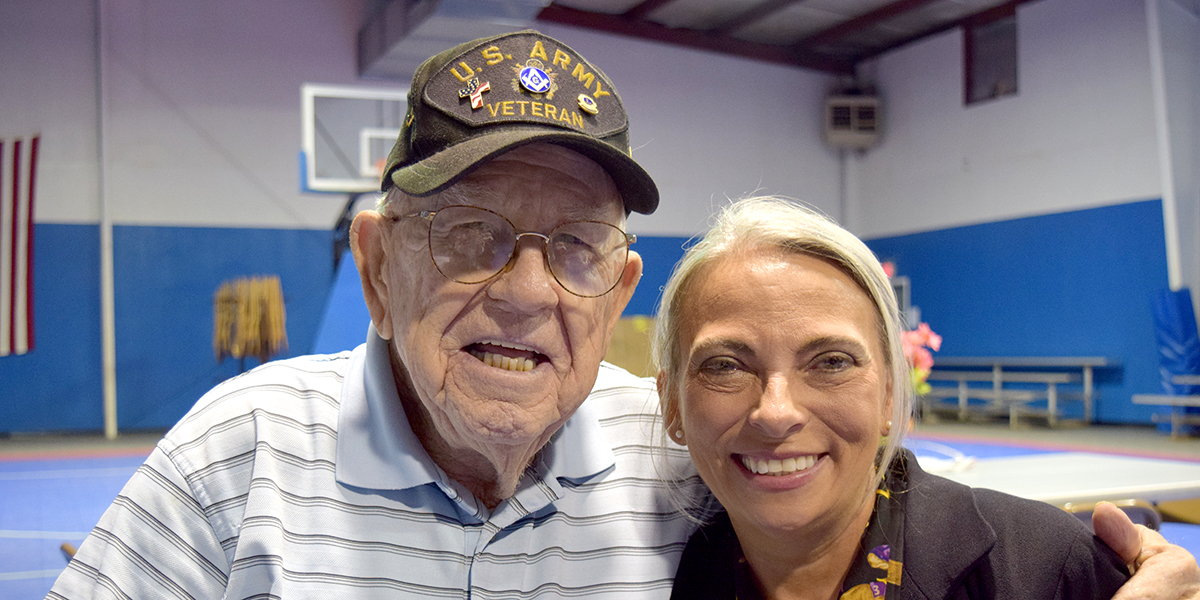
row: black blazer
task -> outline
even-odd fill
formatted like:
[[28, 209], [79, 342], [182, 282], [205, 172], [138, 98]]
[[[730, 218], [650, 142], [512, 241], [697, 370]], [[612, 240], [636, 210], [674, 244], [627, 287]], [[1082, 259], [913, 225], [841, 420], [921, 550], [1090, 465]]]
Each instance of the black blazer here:
[[[902, 583], [898, 590], [889, 589], [888, 597], [906, 600], [965, 599], [1048, 600], [1056, 599], [1109, 599], [1128, 578], [1127, 568], [1116, 554], [1090, 532], [1079, 519], [1049, 504], [1015, 497], [991, 490], [970, 488], [923, 471], [908, 450], [900, 460], [907, 464], [908, 486], [904, 534]], [[683, 554], [673, 590], [672, 599], [734, 598], [734, 569], [740, 550], [726, 514], [721, 513], [692, 536]]]

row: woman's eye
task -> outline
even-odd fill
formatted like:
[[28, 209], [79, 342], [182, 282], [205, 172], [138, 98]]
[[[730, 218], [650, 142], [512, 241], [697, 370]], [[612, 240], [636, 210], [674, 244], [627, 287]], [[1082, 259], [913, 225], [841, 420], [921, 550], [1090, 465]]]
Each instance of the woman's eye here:
[[856, 364], [853, 358], [846, 354], [839, 352], [829, 352], [819, 356], [815, 362], [815, 366], [820, 369], [827, 371], [841, 371], [850, 368]]
[[740, 370], [741, 366], [739, 362], [729, 357], [715, 357], [706, 360], [700, 364], [699, 370], [705, 374], [718, 375], [731, 373]]
[[746, 389], [756, 378], [755, 374], [743, 363], [738, 359], [728, 356], [717, 356], [702, 360], [689, 375], [689, 382], [711, 392], [728, 394], [737, 393]]

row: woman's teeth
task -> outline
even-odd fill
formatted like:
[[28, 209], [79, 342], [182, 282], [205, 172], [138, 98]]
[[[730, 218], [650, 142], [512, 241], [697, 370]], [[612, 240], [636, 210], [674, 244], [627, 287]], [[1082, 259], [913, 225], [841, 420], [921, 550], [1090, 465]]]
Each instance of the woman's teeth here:
[[777, 476], [786, 475], [813, 467], [817, 459], [816, 455], [810, 455], [795, 458], [762, 460], [744, 456], [740, 457], [744, 467], [753, 473]]

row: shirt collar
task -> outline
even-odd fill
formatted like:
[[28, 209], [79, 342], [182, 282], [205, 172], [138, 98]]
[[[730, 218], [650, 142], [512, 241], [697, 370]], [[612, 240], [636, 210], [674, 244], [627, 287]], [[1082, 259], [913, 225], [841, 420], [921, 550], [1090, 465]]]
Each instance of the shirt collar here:
[[[369, 330], [366, 343], [354, 349], [343, 385], [337, 442], [336, 479], [345, 485], [367, 489], [405, 489], [442, 481], [446, 477], [429, 456], [415, 435], [406, 417], [396, 389], [391, 367], [387, 341], [380, 338], [372, 324]], [[546, 468], [543, 472], [547, 480], [556, 483], [558, 477], [580, 480], [597, 475], [615, 466], [612, 444], [601, 429], [596, 413], [586, 401], [543, 448], [539, 455]]]

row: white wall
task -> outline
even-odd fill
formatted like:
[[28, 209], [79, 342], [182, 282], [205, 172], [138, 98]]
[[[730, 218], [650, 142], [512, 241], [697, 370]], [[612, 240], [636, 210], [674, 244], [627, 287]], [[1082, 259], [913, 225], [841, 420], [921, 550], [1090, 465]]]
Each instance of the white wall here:
[[1195, 100], [1200, 97], [1200, 22], [1196, 2], [1187, 8], [1175, 0], [1148, 0], [1148, 18], [1158, 20], [1151, 23], [1151, 32], [1158, 30], [1158, 40], [1151, 36], [1151, 43], [1158, 42], [1158, 49], [1151, 45], [1151, 51], [1160, 51], [1162, 56], [1162, 106], [1165, 110], [1162, 122], [1166, 139], [1163, 145], [1169, 155], [1169, 160], [1162, 172], [1170, 181], [1164, 185], [1172, 197], [1164, 200], [1164, 214], [1169, 250], [1176, 253], [1172, 285], [1191, 287], [1194, 301], [1200, 307], [1200, 103]]
[[[885, 132], [881, 145], [848, 164], [850, 202], [842, 206], [838, 157], [820, 142], [820, 104], [832, 80], [828, 75], [549, 24], [538, 25], [597, 63], [616, 82], [630, 113], [635, 155], [657, 179], [664, 199], [658, 214], [632, 219], [631, 230], [644, 235], [691, 235], [701, 230], [715, 204], [755, 191], [795, 196], [845, 220], [859, 234], [875, 237], [1161, 196], [1144, 5], [1126, 0], [1045, 0], [1024, 5], [1018, 10], [1020, 94], [964, 108], [962, 101], [961, 32], [948, 32], [890, 53], [872, 64], [884, 101]], [[101, 0], [104, 20], [105, 176], [115, 223], [327, 229], [336, 217], [342, 199], [298, 192], [299, 88], [302, 82], [355, 83], [354, 38], [362, 18], [360, 3], [310, 2], [301, 10], [282, 0], [165, 3]], [[0, 136], [42, 132], [43, 156], [37, 217], [40, 222], [97, 222], [94, 5], [66, 0], [19, 0], [0, 3], [0, 39], [6, 59], [0, 60]], [[1195, 61], [1187, 58], [1168, 62], [1189, 86], [1174, 86], [1176, 97], [1194, 98]], [[1180, 190], [1191, 203], [1180, 215], [1191, 223], [1193, 249], [1200, 215], [1195, 180]], [[1175, 167], [1184, 182], [1200, 156], [1194, 132]], [[1184, 20], [1171, 19], [1167, 35], [1177, 45], [1196, 44]], [[1172, 0], [1162, 0], [1166, 9], [1195, 19]], [[402, 88], [408, 82], [365, 82]], [[1187, 268], [1200, 280], [1196, 260]], [[1176, 124], [1189, 112], [1173, 111]]]
[[306, 2], [302, 7], [288, 2], [220, 0], [201, 2], [105, 2], [105, 10], [106, 178], [115, 223], [314, 228], [332, 228], [343, 202], [333, 197], [299, 193], [296, 156], [300, 148], [299, 87], [306, 80], [341, 83], [355, 80], [354, 40], [361, 18], [358, 2]]
[[41, 222], [81, 223], [98, 221], [96, 140], [94, 11], [92, 3], [73, 0], [11, 0], [0, 3], [0, 137], [8, 139], [41, 133], [35, 220]]
[[[361, 2], [305, 2], [302, 10], [286, 0], [179, 2], [100, 1], [103, 25], [103, 146], [105, 191], [115, 224], [290, 228], [331, 228], [343, 201], [342, 197], [300, 193], [296, 158], [300, 147], [299, 87], [304, 82], [406, 87], [408, 82], [359, 81], [356, 76], [355, 36], [363, 17]], [[757, 190], [803, 198], [836, 215], [839, 209], [836, 157], [820, 144], [820, 105], [829, 77], [822, 74], [548, 24], [537, 24], [599, 65], [615, 82], [630, 112], [635, 155], [657, 179], [664, 199], [657, 215], [632, 219], [631, 229], [640, 234], [691, 235], [703, 229], [712, 204]], [[87, 223], [99, 221], [94, 3], [66, 0], [21, 0], [0, 3], [0, 40], [6, 57], [0, 59], [0, 136], [41, 131], [43, 145], [38, 222]]]
[[22, 0], [0, 3], [0, 40], [6, 56], [0, 60], [0, 134], [14, 135], [28, 129], [41, 131], [43, 152], [39, 179], [38, 222], [98, 222], [96, 52], [95, 6], [101, 6], [103, 48], [99, 68], [103, 74], [103, 159], [106, 194], [115, 224], [136, 224], [287, 228], [331, 228], [341, 208], [342, 198], [299, 193], [297, 157], [300, 147], [300, 86], [304, 81], [355, 82], [355, 37], [361, 18], [359, 2], [307, 2], [302, 8], [290, 2], [225, 0], [182, 2]]
[[1126, 0], [1043, 0], [1018, 7], [1018, 95], [964, 107], [962, 87], [962, 33], [957, 29], [884, 55], [873, 65], [884, 103], [885, 131], [880, 145], [858, 159], [852, 228], [867, 238], [892, 235], [1160, 197], [1161, 193], [1150, 74], [1146, 14], [1143, 3]]
[[822, 101], [832, 78], [825, 74], [565, 27], [538, 23], [540, 30], [566, 43], [606, 72], [615, 84], [629, 113], [635, 158], [653, 175], [663, 199], [655, 215], [631, 217], [629, 228], [639, 234], [690, 236], [705, 230], [711, 210], [726, 200], [753, 193], [776, 194], [802, 199], [837, 217], [840, 211], [837, 155], [824, 147], [820, 134]]

